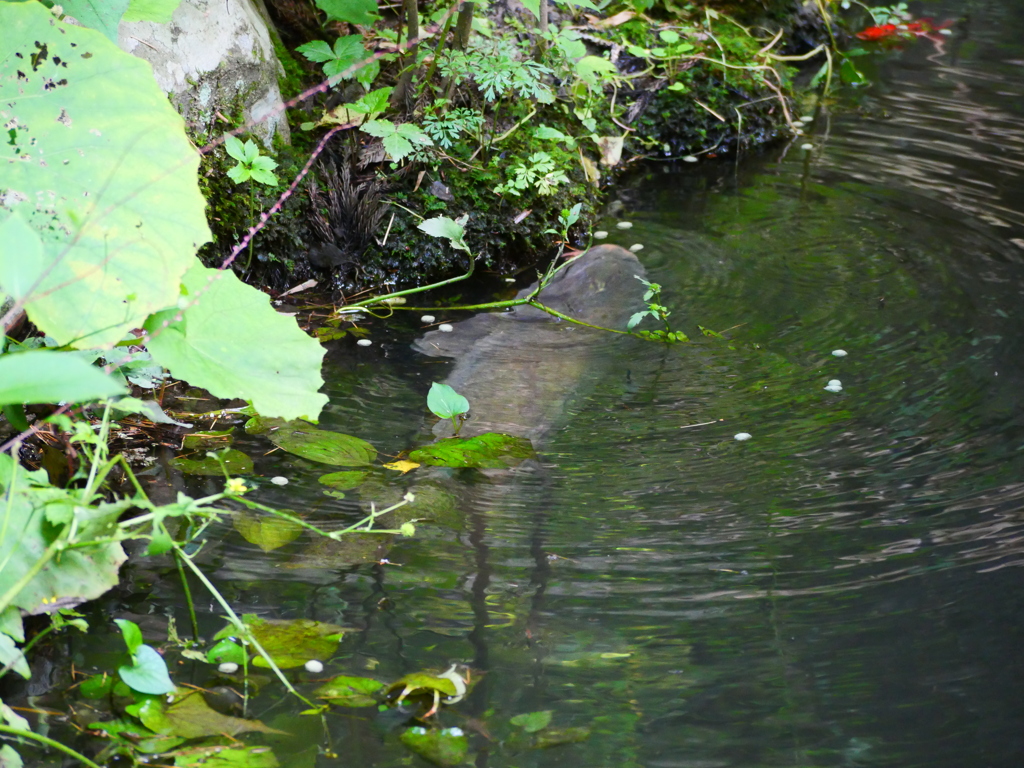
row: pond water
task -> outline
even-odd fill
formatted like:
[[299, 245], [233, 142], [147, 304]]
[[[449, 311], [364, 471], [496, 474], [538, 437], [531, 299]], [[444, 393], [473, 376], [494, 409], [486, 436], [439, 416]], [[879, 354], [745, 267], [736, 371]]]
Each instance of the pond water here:
[[[349, 632], [321, 677], [343, 673], [392, 680], [411, 672], [465, 662], [479, 681], [466, 700], [443, 711], [440, 722], [472, 732], [471, 759], [479, 766], [913, 766], [1017, 766], [1024, 748], [1024, 450], [1024, 46], [1024, 10], [1019, 4], [985, 2], [926, 7], [937, 20], [970, 14], [970, 24], [949, 37], [917, 40], [901, 50], [857, 60], [878, 82], [849, 105], [819, 110], [806, 138], [765, 155], [693, 165], [653, 164], [622, 183], [608, 241], [644, 245], [640, 257], [692, 344], [609, 346], [586, 361], [564, 415], [553, 417], [537, 468], [512, 479], [459, 475], [441, 481], [458, 503], [386, 549], [317, 550], [303, 537], [265, 556], [229, 526], [212, 536], [204, 561], [236, 610], [272, 618], [311, 618], [345, 625]], [[321, 426], [363, 437], [390, 455], [430, 438], [423, 400], [431, 381], [444, 379], [452, 364], [411, 351], [416, 329], [376, 325], [370, 349], [343, 338], [329, 354], [325, 375], [331, 402]], [[413, 474], [328, 498], [317, 478], [329, 469], [277, 451], [257, 459], [257, 473], [289, 477], [288, 487], [263, 486], [257, 499], [324, 519], [356, 520], [367, 500], [423, 483]], [[419, 764], [397, 740], [402, 724], [372, 709], [335, 711], [327, 717], [340, 763], [379, 766]], [[312, 765], [323, 734], [280, 692], [260, 698], [250, 714], [303, 734], [281, 743], [278, 756], [286, 765]], [[554, 728], [587, 727], [589, 739], [544, 750], [503, 748], [510, 716], [552, 709]], [[171, 569], [134, 575], [156, 612], [186, 617]], [[204, 605], [203, 633], [221, 626], [216, 606]], [[271, 446], [252, 438], [240, 446], [261, 455]], [[700, 336], [697, 325], [723, 332], [726, 339]]]

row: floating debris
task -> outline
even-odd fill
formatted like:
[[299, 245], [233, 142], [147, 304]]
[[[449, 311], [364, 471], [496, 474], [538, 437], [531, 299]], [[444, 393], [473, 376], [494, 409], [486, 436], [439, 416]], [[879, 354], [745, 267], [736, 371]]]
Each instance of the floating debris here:
[[633, 225], [632, 222], [626, 221], [620, 221], [615, 225], [619, 229], [623, 229], [623, 230], [632, 228]]
[[634, 253], [638, 252], [644, 249], [644, 245], [639, 243], [630, 246], [628, 250]]
[[698, 157], [691, 155], [687, 155], [682, 158], [683, 162], [694, 163], [698, 162]]
[[839, 379], [834, 379], [830, 380], [824, 389], [830, 392], [836, 393], [841, 392], [843, 388]]
[[752, 439], [751, 433], [741, 432], [734, 435], [734, 439], [738, 441], [746, 441]]
[[368, 339], [360, 339], [356, 342], [358, 346], [367, 347], [371, 346], [373, 342]]
[[454, 328], [451, 324], [443, 323], [438, 326], [437, 330], [443, 333], [448, 333], [453, 332]]
[[607, 238], [609, 233], [603, 230], [598, 230], [593, 233], [594, 239], [603, 239]]
[[836, 349], [830, 353], [835, 357], [839, 357], [839, 358], [847, 356], [849, 354], [845, 350], [841, 349]]
[[228, 662], [223, 662], [218, 667], [218, 672], [222, 674], [233, 674], [238, 671], [239, 667], [238, 663]]
[[304, 666], [307, 671], [311, 673], [316, 674], [323, 672], [324, 667], [323, 663], [314, 659], [306, 661]]
[[431, 315], [423, 315], [420, 319], [422, 323], [429, 324], [435, 322], [435, 316]]
[[287, 485], [289, 482], [288, 478], [281, 476], [276, 476], [271, 478], [270, 482], [275, 485], [282, 486]]

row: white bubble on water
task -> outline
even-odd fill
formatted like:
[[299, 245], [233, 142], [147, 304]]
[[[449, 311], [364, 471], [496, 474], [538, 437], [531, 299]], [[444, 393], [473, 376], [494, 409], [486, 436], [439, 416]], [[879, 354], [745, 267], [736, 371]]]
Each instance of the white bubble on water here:
[[644, 249], [644, 245], [638, 243], [630, 246], [628, 250], [634, 253], [638, 252]]
[[842, 349], [836, 349], [830, 353], [835, 357], [844, 357], [848, 355], [846, 351]]
[[218, 667], [218, 672], [222, 674], [233, 674], [238, 671], [239, 667], [238, 663], [228, 662], [223, 662]]
[[367, 347], [371, 346], [373, 342], [368, 339], [360, 339], [356, 342], [358, 346]]
[[316, 674], [323, 672], [324, 667], [323, 663], [315, 659], [311, 659], [306, 662], [304, 666], [307, 671], [311, 673]]
[[451, 324], [444, 323], [438, 326], [437, 330], [443, 333], [448, 333], [453, 332], [454, 328]]
[[623, 229], [623, 230], [632, 228], [633, 225], [632, 222], [626, 221], [620, 221], [615, 225], [619, 229]]
[[738, 441], [746, 441], [752, 439], [751, 433], [741, 432], [734, 435], [734, 439]]
[[800, 148], [805, 151], [810, 151], [814, 149], [814, 145], [810, 143], [804, 143], [806, 144], [802, 144]]
[[429, 324], [435, 322], [435, 316], [431, 315], [423, 315], [420, 319], [422, 323]]
[[287, 485], [289, 482], [288, 478], [281, 476], [276, 476], [271, 478], [270, 482], [276, 485], [281, 486]]
[[607, 238], [609, 234], [607, 231], [602, 230], [598, 230], [593, 233], [593, 237], [598, 240]]

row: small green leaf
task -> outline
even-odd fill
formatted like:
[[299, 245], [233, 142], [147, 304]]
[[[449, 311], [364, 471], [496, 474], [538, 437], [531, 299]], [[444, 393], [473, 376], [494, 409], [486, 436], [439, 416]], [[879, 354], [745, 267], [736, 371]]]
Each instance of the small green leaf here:
[[115, 619], [115, 623], [119, 626], [129, 653], [135, 660], [137, 649], [142, 646], [144, 641], [141, 631], [137, 624], [129, 620], [123, 619]]
[[175, 686], [169, 676], [166, 663], [161, 655], [149, 645], [139, 645], [134, 655], [136, 663], [119, 667], [118, 671], [122, 679], [130, 688], [141, 693], [158, 695], [168, 693], [174, 690]]
[[452, 247], [469, 252], [469, 248], [464, 241], [465, 229], [463, 225], [447, 217], [441, 216], [425, 220], [416, 227], [430, 236], [448, 239]]
[[207, 652], [206, 657], [208, 662], [216, 664], [225, 663], [235, 663], [241, 665], [245, 662], [246, 657], [246, 653], [243, 647], [233, 640], [229, 638], [224, 638], [213, 645]]
[[219, 454], [223, 463], [223, 469], [218, 459], [208, 455], [201, 458], [179, 456], [171, 460], [171, 465], [186, 474], [209, 476], [223, 476], [226, 470], [228, 474], [233, 476], [251, 474], [253, 470], [253, 463], [251, 458], [237, 449], [229, 449]]
[[659, 34], [660, 39], [666, 43], [672, 44], [678, 42], [680, 38], [679, 34], [672, 30], [661, 30]]
[[257, 546], [266, 553], [279, 548], [298, 538], [303, 530], [302, 526], [293, 521], [272, 515], [257, 515], [252, 512], [236, 512], [233, 518], [233, 525], [245, 540]]
[[550, 723], [554, 712], [550, 710], [545, 710], [522, 714], [512, 717], [510, 722], [528, 733], [533, 733], [545, 729]]
[[318, 482], [329, 487], [339, 490], [349, 490], [355, 488], [364, 482], [368, 478], [368, 473], [364, 471], [341, 471], [326, 474], [319, 477]]
[[279, 419], [260, 419], [260, 425], [268, 428], [266, 435], [275, 444], [284, 450], [312, 461], [335, 466], [364, 466], [372, 463], [376, 456], [376, 449], [369, 443], [359, 438], [341, 433], [320, 430], [308, 422], [301, 420], [286, 421]]
[[229, 134], [225, 134], [224, 139], [224, 148], [231, 157], [240, 162], [245, 162], [245, 149], [243, 143], [236, 136]]
[[440, 418], [445, 419], [464, 414], [469, 412], [470, 405], [467, 399], [458, 393], [449, 385], [433, 382], [427, 396], [427, 404], [432, 413]]

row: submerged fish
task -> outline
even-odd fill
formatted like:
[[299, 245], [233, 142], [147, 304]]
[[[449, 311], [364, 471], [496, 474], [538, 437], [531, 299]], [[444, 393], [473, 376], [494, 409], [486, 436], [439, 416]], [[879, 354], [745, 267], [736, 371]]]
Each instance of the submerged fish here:
[[[457, 362], [445, 382], [470, 401], [470, 417], [459, 434], [466, 437], [488, 432], [500, 432], [528, 438], [539, 448], [554, 427], [560, 426], [572, 397], [602, 373], [600, 362], [612, 356], [600, 353], [623, 337], [572, 323], [526, 304], [505, 312], [480, 314], [454, 325], [452, 333], [429, 332], [413, 346], [426, 355], [455, 358]], [[615, 330], [624, 330], [631, 315], [643, 308], [644, 285], [635, 278], [647, 276], [636, 255], [616, 245], [604, 245], [588, 250], [565, 267], [538, 296], [538, 301], [573, 319]], [[452, 424], [445, 419], [433, 429], [439, 437], [451, 436]], [[536, 284], [517, 294], [522, 299], [536, 289]]]

